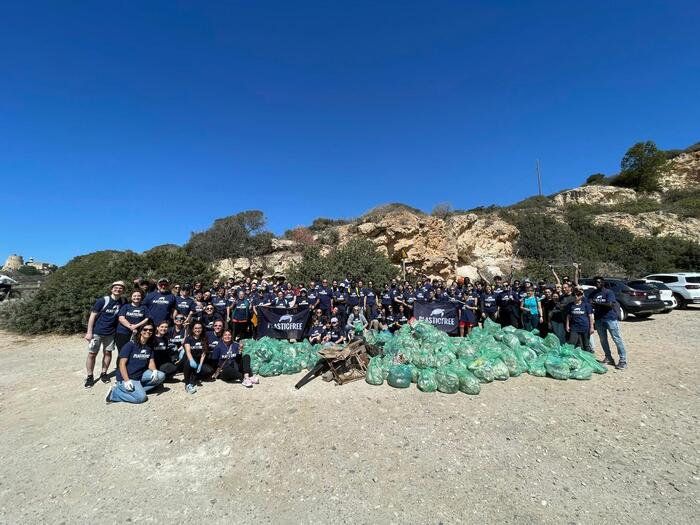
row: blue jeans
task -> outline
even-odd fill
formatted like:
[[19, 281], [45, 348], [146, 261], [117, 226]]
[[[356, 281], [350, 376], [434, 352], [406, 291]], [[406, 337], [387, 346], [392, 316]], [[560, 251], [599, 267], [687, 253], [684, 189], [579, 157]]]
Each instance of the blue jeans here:
[[[110, 400], [114, 402], [142, 403], [147, 400], [147, 392], [160, 385], [165, 381], [165, 374], [160, 371], [153, 372], [150, 369], [144, 372], [140, 381], [134, 380], [131, 381], [135, 389], [130, 392], [124, 387], [124, 382], [120, 381], [111, 392]], [[155, 381], [151, 380], [155, 374]]]
[[620, 332], [618, 320], [595, 320], [595, 328], [601, 343], [601, 346], [606, 358], [613, 359], [610, 349], [608, 338], [608, 333], [609, 331], [617, 349], [620, 361], [627, 362], [625, 347]]

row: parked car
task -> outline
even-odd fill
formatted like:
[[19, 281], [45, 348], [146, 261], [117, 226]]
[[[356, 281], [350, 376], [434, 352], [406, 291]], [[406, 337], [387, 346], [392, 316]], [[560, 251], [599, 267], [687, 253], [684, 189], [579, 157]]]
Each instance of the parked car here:
[[680, 309], [686, 308], [688, 304], [700, 304], [700, 273], [691, 272], [685, 273], [662, 273], [647, 275], [646, 279], [663, 282], [671, 289]]
[[668, 313], [679, 305], [674, 295], [672, 290], [662, 282], [648, 279], [638, 279], [626, 282], [629, 286], [635, 289], [650, 292], [656, 290], [659, 292], [661, 300], [663, 301], [667, 308], [663, 313]]
[[[606, 287], [614, 292], [617, 301], [620, 307], [620, 319], [625, 320], [630, 314], [640, 318], [647, 318], [653, 314], [662, 313], [667, 307], [661, 299], [659, 293], [640, 290], [636, 290], [627, 284], [627, 280], [619, 278], [605, 278]], [[594, 280], [590, 278], [579, 279], [580, 283], [584, 285], [594, 285]], [[591, 295], [591, 291], [586, 295]]]

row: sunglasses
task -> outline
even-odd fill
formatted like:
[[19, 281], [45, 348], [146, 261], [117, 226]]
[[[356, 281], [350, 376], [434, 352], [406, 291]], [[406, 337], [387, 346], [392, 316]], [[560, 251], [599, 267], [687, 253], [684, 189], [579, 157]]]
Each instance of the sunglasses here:
[[153, 329], [151, 328], [146, 328], [142, 329], [142, 332], [153, 332]]

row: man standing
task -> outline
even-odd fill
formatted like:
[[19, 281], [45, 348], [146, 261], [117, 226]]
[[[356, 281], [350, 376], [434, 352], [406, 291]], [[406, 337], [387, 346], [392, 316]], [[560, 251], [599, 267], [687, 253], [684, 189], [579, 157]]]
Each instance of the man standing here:
[[[627, 368], [627, 363], [626, 352], [620, 332], [617, 309], [618, 305], [614, 293], [605, 287], [604, 279], [599, 276], [595, 276], [594, 281], [596, 289], [589, 298], [594, 310], [595, 328], [600, 340], [605, 356], [604, 363], [610, 365], [614, 365], [616, 369], [622, 370]], [[609, 331], [617, 349], [619, 360], [616, 366], [610, 350], [608, 338]]]
[[166, 278], [160, 278], [157, 283], [157, 290], [150, 293], [146, 296], [144, 303], [149, 309], [149, 315], [155, 326], [164, 321], [172, 322], [173, 313], [176, 307], [176, 299], [169, 289], [169, 280]]
[[114, 336], [118, 322], [118, 313], [122, 305], [121, 297], [125, 289], [124, 281], [115, 281], [110, 287], [110, 295], [98, 299], [91, 309], [86, 333], [84, 337], [89, 343], [86, 363], [87, 377], [84, 384], [85, 388], [91, 388], [94, 384], [94, 368], [98, 351], [102, 348], [103, 356], [100, 380], [107, 384], [110, 380], [107, 374], [111, 360], [114, 347]]

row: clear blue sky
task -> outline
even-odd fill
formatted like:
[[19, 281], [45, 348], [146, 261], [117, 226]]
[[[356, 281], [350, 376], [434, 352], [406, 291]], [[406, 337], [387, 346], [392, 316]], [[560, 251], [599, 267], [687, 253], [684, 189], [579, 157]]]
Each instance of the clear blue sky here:
[[0, 260], [12, 252], [62, 264], [75, 255], [108, 248], [143, 250], [161, 243], [185, 243], [191, 231], [206, 229], [214, 219], [248, 209], [262, 209], [276, 234], [320, 216], [354, 217], [380, 203], [401, 202], [430, 211], [436, 203], [447, 202], [458, 208], [511, 203], [535, 193], [534, 160], [541, 159], [546, 194], [577, 185], [594, 172], [614, 173], [625, 150], [636, 141], [650, 139], [666, 149], [683, 147], [700, 140], [700, 39], [698, 35], [700, 5], [697, 1], [533, 2], [367, 2], [290, 1], [170, 2], [7, 2], [0, 21], [0, 170], [3, 185], [0, 209]]

